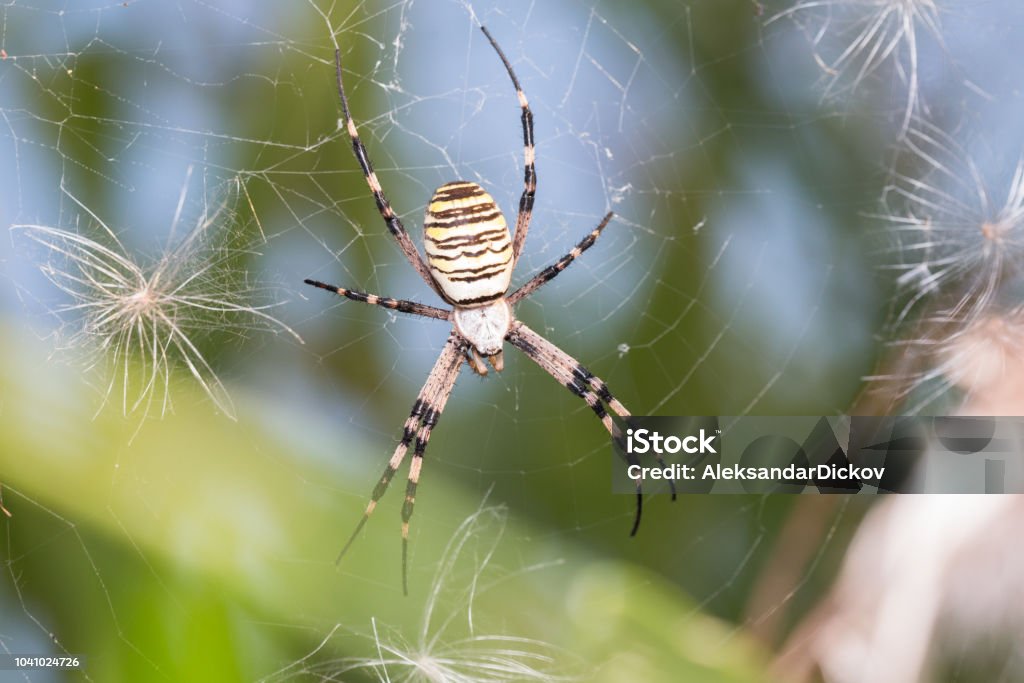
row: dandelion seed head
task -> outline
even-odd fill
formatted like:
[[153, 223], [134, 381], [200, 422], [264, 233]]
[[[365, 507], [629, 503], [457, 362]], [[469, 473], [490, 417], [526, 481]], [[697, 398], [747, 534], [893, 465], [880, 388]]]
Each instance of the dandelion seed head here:
[[135, 317], [143, 315], [151, 312], [160, 305], [160, 299], [147, 281], [143, 287], [127, 296], [125, 300], [125, 311]]
[[982, 223], [981, 230], [982, 234], [988, 241], [1000, 241], [1005, 230], [1005, 226], [987, 221]]
[[85, 367], [98, 373], [104, 402], [118, 401], [125, 415], [136, 412], [165, 414], [171, 407], [170, 388], [176, 376], [183, 373], [194, 379], [223, 414], [234, 418], [234, 408], [226, 389], [207, 358], [202, 339], [225, 333], [244, 338], [258, 332], [286, 333], [302, 343], [296, 332], [266, 312], [279, 303], [267, 302], [269, 291], [250, 285], [232, 264], [243, 248], [233, 245], [237, 218], [229, 209], [229, 195], [215, 208], [204, 207], [191, 229], [155, 259], [144, 259], [129, 253], [115, 232], [75, 197], [68, 195], [96, 225], [92, 234], [45, 225], [15, 225], [12, 229], [43, 249], [40, 270], [63, 296], [66, 302], [53, 309], [62, 322], [59, 332], [61, 350], [83, 359]]
[[505, 528], [507, 513], [503, 507], [483, 505], [462, 523], [448, 544], [441, 559], [420, 618], [418, 633], [410, 639], [371, 620], [372, 632], [367, 635], [377, 655], [372, 657], [349, 657], [312, 665], [308, 661], [325, 646], [339, 627], [335, 627], [314, 651], [279, 672], [272, 680], [284, 680], [311, 674], [319, 680], [340, 680], [349, 672], [370, 673], [381, 682], [458, 683], [510, 683], [514, 681], [534, 681], [542, 683], [581, 680], [580, 676], [565, 673], [564, 668], [571, 655], [546, 642], [505, 632], [485, 632], [474, 612], [474, 604], [480, 594], [512, 576], [491, 577], [496, 572], [490, 565]]
[[907, 158], [902, 163], [910, 168], [896, 171], [883, 199], [885, 210], [879, 217], [885, 224], [896, 257], [897, 285], [911, 294], [898, 320], [905, 318], [920, 302], [929, 300], [940, 314], [951, 319], [969, 320], [988, 311], [1024, 284], [1024, 160], [1018, 162], [1009, 175], [998, 175], [994, 164], [982, 165], [946, 132], [920, 121], [906, 134]]
[[824, 98], [831, 98], [858, 90], [870, 78], [885, 74], [902, 84], [903, 96], [900, 132], [906, 132], [912, 120], [921, 110], [919, 59], [922, 34], [927, 34], [937, 43], [942, 44], [939, 4], [934, 0], [800, 0], [768, 19], [768, 24], [783, 18], [790, 19], [804, 32], [814, 49], [815, 58], [824, 75]]

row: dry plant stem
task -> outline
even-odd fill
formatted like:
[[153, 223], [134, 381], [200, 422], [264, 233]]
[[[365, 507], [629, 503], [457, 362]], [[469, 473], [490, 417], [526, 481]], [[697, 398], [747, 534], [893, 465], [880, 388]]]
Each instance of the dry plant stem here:
[[757, 583], [745, 610], [745, 623], [749, 624], [749, 631], [771, 647], [779, 643], [791, 597], [796, 593], [813, 559], [818, 552], [834, 518], [842, 496], [831, 495], [799, 496], [779, 534], [771, 556]]
[[[871, 375], [865, 378], [865, 383], [850, 409], [850, 415], [882, 416], [891, 415], [897, 412], [916, 382], [916, 378], [926, 373], [928, 364], [927, 354], [923, 350], [899, 344], [886, 350]], [[922, 322], [915, 332], [910, 333], [912, 339], [925, 339], [926, 327]]]

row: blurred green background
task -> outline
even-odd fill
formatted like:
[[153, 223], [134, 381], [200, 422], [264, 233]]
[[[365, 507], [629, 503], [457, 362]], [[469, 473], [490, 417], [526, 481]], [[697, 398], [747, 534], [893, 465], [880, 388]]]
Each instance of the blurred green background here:
[[[179, 361], [167, 381], [174, 409], [123, 411], [119, 381], [144, 382], [137, 357], [113, 367], [77, 336], [83, 316], [38, 270], [55, 256], [16, 228], [0, 249], [0, 492], [11, 517], [0, 517], [0, 653], [81, 653], [88, 662], [82, 673], [28, 672], [10, 680], [128, 680], [385, 679], [383, 670], [355, 665], [390, 644], [404, 652], [469, 657], [483, 635], [528, 638], [545, 672], [593, 680], [764, 680], [766, 665], [792, 625], [821, 597], [867, 502], [793, 496], [650, 497], [639, 535], [629, 538], [634, 500], [610, 493], [611, 445], [588, 408], [511, 350], [503, 374], [481, 380], [465, 370], [428, 449], [411, 532], [410, 597], [401, 595], [399, 525], [404, 469], [340, 567], [333, 560], [360, 513], [448, 331], [441, 322], [408, 318], [302, 289], [303, 277], [437, 305], [389, 239], [339, 127], [332, 50], [341, 48], [352, 109], [388, 194], [414, 236], [432, 188], [457, 177], [484, 183], [511, 219], [521, 188], [521, 135], [514, 91], [476, 24], [486, 23], [513, 62], [536, 117], [539, 185], [534, 222], [515, 282], [562, 255], [610, 209], [618, 214], [598, 245], [516, 313], [603, 378], [633, 413], [666, 415], [833, 414], [849, 411], [885, 349], [881, 336], [894, 290], [881, 269], [893, 257], [876, 215], [904, 110], [898, 65], [890, 64], [839, 97], [822, 97], [832, 77], [821, 70], [814, 17], [779, 15], [792, 5], [750, 2], [508, 3], [38, 2], [10, 4], [0, 14], [0, 225], [49, 225], [104, 240], [101, 219], [142, 266], [156, 262], [212, 206], [227, 203], [211, 230], [218, 269], [211, 287], [247, 294], [304, 339], [198, 312], [183, 323], [232, 396], [237, 422], [222, 414]], [[974, 105], [954, 92], [941, 57], [920, 83], [934, 111], [957, 121]], [[491, 521], [467, 536], [496, 554], [483, 568], [479, 549], [444, 553], [460, 524], [482, 509]], [[454, 619], [448, 630], [423, 622], [432, 606]], [[994, 3], [979, 25], [993, 27], [1002, 10]]]

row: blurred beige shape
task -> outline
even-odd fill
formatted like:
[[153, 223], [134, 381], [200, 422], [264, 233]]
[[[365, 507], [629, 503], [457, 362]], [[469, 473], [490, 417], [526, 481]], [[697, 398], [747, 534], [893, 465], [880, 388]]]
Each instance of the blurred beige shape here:
[[1008, 495], [972, 496], [894, 496], [875, 509], [866, 519], [850, 547], [841, 573], [829, 597], [798, 628], [775, 665], [782, 680], [806, 681], [817, 668], [828, 683], [922, 683], [930, 680], [930, 665], [948, 640], [964, 647], [1001, 634], [1020, 633], [1024, 627], [1024, 553], [1015, 542], [1024, 530], [1024, 497]]
[[966, 415], [1024, 415], [1024, 353], [1024, 316], [1019, 309], [1006, 314], [991, 314], [979, 318], [948, 342], [940, 360], [948, 381], [964, 393], [964, 402], [959, 413]]
[[[935, 679], [935, 665], [946, 653], [956, 657], [971, 651], [980, 659], [1001, 655], [999, 645], [1008, 644], [1012, 651], [1008, 681], [1024, 678], [1024, 549], [1019, 544], [1024, 537], [1024, 495], [908, 495], [890, 497], [869, 513], [848, 550], [844, 564], [829, 596], [798, 626], [775, 665], [781, 680], [808, 681], [817, 670], [827, 683], [922, 683]], [[981, 317], [947, 342], [940, 363], [947, 380], [964, 394], [961, 415], [1024, 415], [1024, 320], [1019, 311], [1006, 315]], [[1001, 660], [992, 663], [998, 668], [1006, 666]]]

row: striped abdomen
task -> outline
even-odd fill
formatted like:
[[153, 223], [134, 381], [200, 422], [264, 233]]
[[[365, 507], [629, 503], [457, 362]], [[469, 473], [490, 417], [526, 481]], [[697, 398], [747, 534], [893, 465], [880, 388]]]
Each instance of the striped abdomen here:
[[509, 288], [513, 264], [513, 255], [510, 234], [504, 218], [491, 196], [476, 183], [465, 181], [457, 181], [443, 185], [435, 191], [428, 206], [425, 222], [425, 248], [429, 270], [447, 299], [453, 304], [464, 307], [480, 306], [502, 297]]

